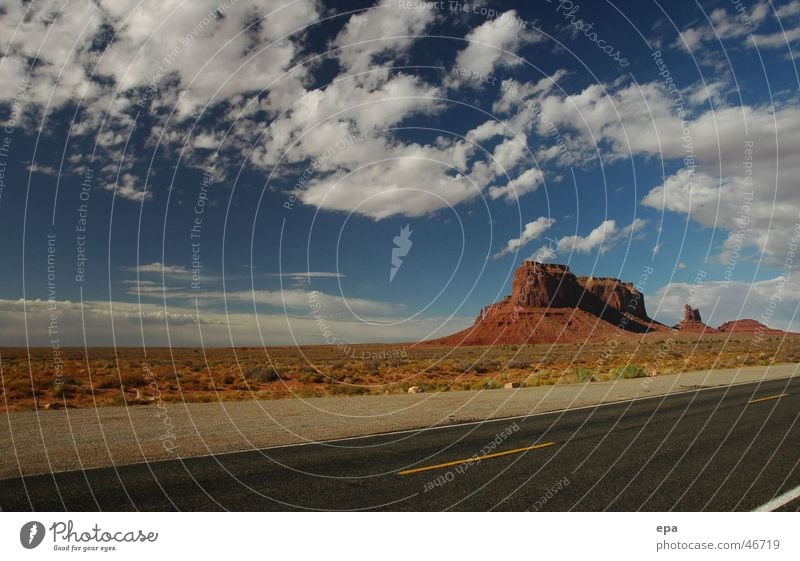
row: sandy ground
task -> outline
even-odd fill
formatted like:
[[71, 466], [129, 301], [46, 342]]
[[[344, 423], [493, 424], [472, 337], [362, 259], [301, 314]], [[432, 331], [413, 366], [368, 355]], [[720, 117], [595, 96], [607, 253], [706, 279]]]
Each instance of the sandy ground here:
[[0, 424], [0, 447], [3, 451], [0, 467], [0, 478], [215, 454], [396, 431], [420, 429], [454, 423], [527, 415], [710, 387], [800, 376], [800, 363], [725, 370], [701, 371], [639, 379], [518, 389], [448, 392], [433, 394], [339, 397], [261, 401], [175, 404], [8, 413]]

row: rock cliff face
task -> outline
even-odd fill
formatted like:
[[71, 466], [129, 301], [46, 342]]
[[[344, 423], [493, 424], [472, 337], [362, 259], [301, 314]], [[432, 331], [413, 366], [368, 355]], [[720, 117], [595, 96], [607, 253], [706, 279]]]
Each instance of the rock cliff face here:
[[615, 278], [589, 277], [582, 276], [577, 279], [585, 290], [597, 296], [606, 306], [648, 322], [650, 321], [645, 309], [644, 296], [634, 287], [633, 283], [623, 282]]
[[471, 328], [433, 342], [437, 344], [493, 344], [584, 341], [591, 338], [604, 339], [612, 336], [619, 331], [638, 333], [668, 329], [647, 316], [643, 295], [630, 283], [626, 283], [614, 278], [576, 277], [566, 265], [541, 263], [527, 260], [515, 272], [511, 294], [500, 301], [482, 309]]

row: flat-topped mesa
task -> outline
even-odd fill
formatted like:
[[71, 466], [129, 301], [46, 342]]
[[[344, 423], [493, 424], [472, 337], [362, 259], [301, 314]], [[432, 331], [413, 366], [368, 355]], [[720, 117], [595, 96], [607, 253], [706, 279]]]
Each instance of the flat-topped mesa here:
[[633, 283], [622, 281], [616, 278], [604, 277], [581, 276], [576, 278], [586, 291], [596, 296], [609, 307], [617, 310], [624, 314], [629, 314], [644, 320], [649, 321], [645, 306], [644, 295], [637, 290]]
[[731, 333], [758, 334], [786, 334], [786, 332], [770, 327], [753, 319], [740, 319], [737, 320], [726, 322], [719, 326], [718, 330], [722, 332]]
[[578, 307], [583, 291], [574, 274], [570, 273], [569, 266], [556, 264], [545, 264], [534, 261], [526, 261], [515, 271], [510, 302], [514, 307], [553, 308]]

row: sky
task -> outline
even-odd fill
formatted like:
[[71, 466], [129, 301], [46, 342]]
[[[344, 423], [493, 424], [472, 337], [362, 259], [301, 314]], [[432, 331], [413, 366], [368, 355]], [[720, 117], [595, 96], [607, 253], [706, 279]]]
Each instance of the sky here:
[[509, 293], [514, 270], [526, 259], [567, 264], [575, 274], [614, 277], [638, 283], [651, 317], [675, 325], [688, 301], [710, 325], [745, 317], [797, 331], [800, 276], [793, 275], [800, 232], [800, 78], [796, 63], [800, 37], [800, 1], [595, 1], [460, 2], [267, 0], [9, 1], [0, 6], [0, 245], [0, 345], [243, 346], [413, 341], [445, 335], [470, 325], [481, 308]]

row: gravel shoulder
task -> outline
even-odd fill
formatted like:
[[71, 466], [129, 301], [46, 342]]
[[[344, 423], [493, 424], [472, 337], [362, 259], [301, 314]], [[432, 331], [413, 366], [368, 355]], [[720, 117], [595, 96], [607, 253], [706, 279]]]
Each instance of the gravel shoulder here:
[[4, 452], [0, 466], [0, 479], [52, 472], [104, 467], [266, 448], [477, 421], [542, 413], [705, 388], [800, 376], [800, 363], [724, 370], [700, 371], [638, 379], [586, 384], [406, 395], [368, 396], [211, 403], [173, 403], [142, 406], [7, 413], [0, 425], [0, 447]]

